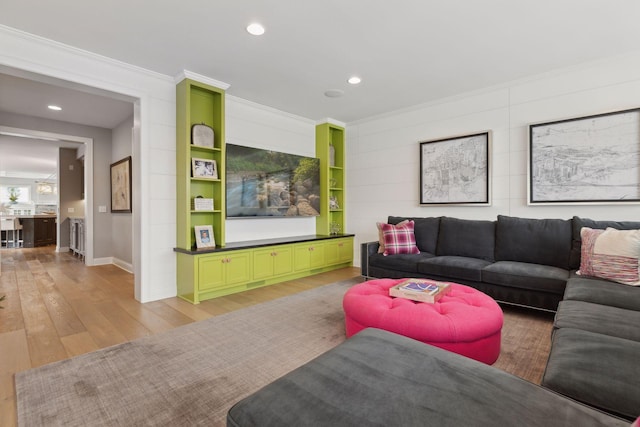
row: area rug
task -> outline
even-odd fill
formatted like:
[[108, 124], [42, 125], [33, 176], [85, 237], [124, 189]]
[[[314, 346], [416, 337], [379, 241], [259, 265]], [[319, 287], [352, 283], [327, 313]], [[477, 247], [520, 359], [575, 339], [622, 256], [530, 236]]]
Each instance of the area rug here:
[[233, 404], [252, 392], [339, 344], [345, 339], [344, 322], [341, 301], [346, 290], [362, 279], [350, 279], [310, 290], [191, 324], [160, 334], [143, 338], [16, 374], [18, 426], [123, 426], [191, 425], [225, 426], [226, 413]]
[[[239, 400], [290, 371], [343, 342], [345, 338], [342, 297], [349, 288], [363, 279], [356, 278], [324, 286], [184, 326], [164, 333], [144, 338], [15, 374], [19, 426], [129, 426], [188, 425], [225, 426], [227, 410]], [[500, 357], [494, 366], [538, 384], [548, 356], [553, 315], [531, 310], [503, 306], [505, 316]]]

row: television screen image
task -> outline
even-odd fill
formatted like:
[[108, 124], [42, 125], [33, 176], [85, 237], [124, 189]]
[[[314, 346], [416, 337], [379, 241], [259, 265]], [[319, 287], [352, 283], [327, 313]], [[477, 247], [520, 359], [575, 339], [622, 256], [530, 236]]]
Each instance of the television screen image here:
[[319, 159], [256, 148], [226, 144], [226, 209], [227, 218], [261, 217], [310, 217], [320, 215], [320, 178]]

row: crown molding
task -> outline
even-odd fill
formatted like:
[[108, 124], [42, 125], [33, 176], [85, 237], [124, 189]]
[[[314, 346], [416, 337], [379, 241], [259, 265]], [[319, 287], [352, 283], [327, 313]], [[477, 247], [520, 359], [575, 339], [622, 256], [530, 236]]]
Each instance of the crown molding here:
[[200, 82], [226, 91], [230, 86], [230, 84], [196, 73], [192, 72], [188, 70], [183, 70], [173, 78], [176, 85], [186, 78]]
[[0, 34], [17, 38], [30, 43], [35, 43], [48, 46], [49, 48], [63, 50], [72, 54], [95, 61], [99, 61], [123, 69], [127, 69], [134, 72], [165, 81], [171, 81], [171, 77], [167, 75], [150, 70], [128, 63], [89, 51], [39, 36], [1, 24], [0, 25]]
[[275, 114], [308, 123], [309, 124], [314, 124], [315, 122], [308, 118], [291, 113], [287, 112], [262, 104], [232, 95], [226, 94], [226, 99], [229, 100], [250, 106], [254, 108], [269, 112]]
[[342, 127], [346, 127], [346, 123], [327, 117], [316, 122], [316, 125], [327, 123]]

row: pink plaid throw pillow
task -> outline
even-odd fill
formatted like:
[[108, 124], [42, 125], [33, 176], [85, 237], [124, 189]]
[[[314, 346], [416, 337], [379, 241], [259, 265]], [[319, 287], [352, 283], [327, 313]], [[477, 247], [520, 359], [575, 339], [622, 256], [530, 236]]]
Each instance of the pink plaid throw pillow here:
[[381, 229], [383, 236], [385, 249], [383, 255], [404, 254], [418, 254], [420, 252], [416, 245], [414, 230], [414, 221], [410, 220], [403, 224], [394, 225], [392, 224], [381, 224]]

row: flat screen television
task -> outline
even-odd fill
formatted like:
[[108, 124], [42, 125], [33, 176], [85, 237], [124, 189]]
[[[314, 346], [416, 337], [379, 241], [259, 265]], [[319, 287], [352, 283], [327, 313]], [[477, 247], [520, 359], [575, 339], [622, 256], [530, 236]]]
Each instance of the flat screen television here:
[[320, 215], [320, 159], [231, 144], [226, 144], [226, 218], [269, 217], [311, 217]]

